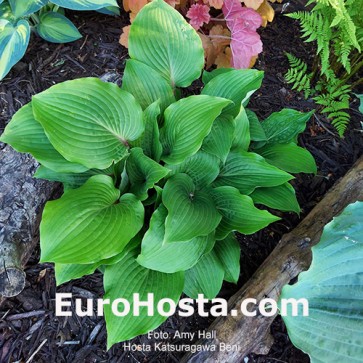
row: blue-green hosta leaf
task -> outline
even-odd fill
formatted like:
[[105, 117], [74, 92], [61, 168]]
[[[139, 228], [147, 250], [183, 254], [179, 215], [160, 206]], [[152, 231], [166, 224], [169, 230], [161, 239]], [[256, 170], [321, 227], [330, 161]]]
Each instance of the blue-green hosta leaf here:
[[57, 151], [68, 160], [81, 164], [89, 168], [105, 169], [113, 163], [122, 159], [127, 153], [129, 142], [138, 139], [144, 130], [144, 126], [141, 107], [130, 93], [122, 90], [115, 84], [103, 82], [96, 78], [83, 78], [58, 84], [33, 97], [32, 105], [35, 117], [42, 125], [50, 141]]
[[189, 241], [176, 243], [164, 243], [165, 227], [165, 222], [168, 212], [164, 205], [160, 205], [158, 209], [153, 214], [150, 223], [149, 229], [145, 234], [143, 239], [141, 252], [136, 261], [144, 267], [166, 273], [172, 273], [187, 270], [194, 266], [205, 252], [207, 248], [213, 248], [214, 242], [214, 237], [213, 233], [207, 236], [197, 237]]
[[225, 164], [221, 169], [220, 175], [219, 175], [214, 183], [214, 186], [232, 186], [238, 189], [243, 194], [250, 194], [256, 187], [267, 187], [280, 185], [294, 178], [293, 176], [267, 163], [265, 159], [259, 155], [254, 153], [240, 151], [242, 152], [231, 152], [228, 157]]
[[138, 14], [133, 22], [130, 32], [128, 44], [130, 57], [146, 64], [158, 71], [172, 86], [185, 87], [189, 86], [193, 81], [199, 77], [204, 66], [204, 52], [201, 40], [194, 29], [189, 25], [180, 13], [176, 11], [162, 0], [155, 0], [145, 6]]
[[37, 32], [39, 36], [46, 40], [50, 42], [57, 43], [65, 43], [74, 41], [81, 38], [82, 36], [78, 30], [71, 21], [61, 14], [56, 12], [48, 12], [41, 15], [40, 22], [36, 27]]
[[148, 157], [144, 155], [142, 149], [137, 147], [132, 149], [129, 157], [126, 162], [126, 171], [129, 179], [130, 185], [130, 192], [134, 194], [138, 199], [142, 200], [146, 200], [148, 196], [148, 190], [153, 187], [155, 183], [156, 183], [163, 178], [169, 173], [169, 170]]
[[0, 81], [7, 75], [10, 70], [24, 55], [26, 51], [27, 47], [29, 43], [30, 31], [30, 27], [28, 21], [24, 20], [19, 20], [15, 26], [11, 23], [5, 21], [1, 28], [3, 29], [0, 33]]
[[309, 355], [312, 363], [331, 362], [342, 362], [357, 363], [362, 362], [363, 352], [363, 305], [363, 236], [362, 232], [363, 210], [363, 202], [357, 202], [348, 206], [342, 214], [326, 225], [320, 242], [312, 248], [313, 260], [309, 270], [300, 274], [297, 283], [291, 286], [287, 284], [282, 290], [281, 299], [295, 299], [306, 298], [309, 303], [309, 316], [302, 316], [302, 305], [299, 305], [297, 316], [292, 316], [291, 305], [288, 305], [287, 314], [283, 319], [287, 327], [289, 337], [294, 344]]
[[71, 163], [55, 150], [46, 135], [40, 123], [35, 120], [32, 109], [32, 104], [29, 103], [16, 112], [11, 121], [6, 127], [0, 138], [0, 141], [10, 144], [17, 152], [30, 153], [35, 159], [46, 167], [60, 173], [60, 172], [77, 173], [85, 172], [88, 168], [82, 165], [75, 163]]
[[257, 116], [256, 113], [246, 108], [246, 112], [249, 120], [250, 128], [250, 132], [251, 140], [254, 141], [258, 141], [262, 142], [267, 140], [266, 135], [262, 126], [262, 125]]
[[203, 294], [206, 299], [214, 299], [221, 289], [225, 272], [222, 264], [214, 250], [211, 251], [211, 252], [203, 256], [195, 266], [185, 272], [185, 283], [183, 291], [185, 294], [194, 299], [198, 298], [198, 294]]
[[[184, 273], [180, 272], [169, 274], [163, 273], [145, 268], [137, 263], [136, 259], [137, 251], [133, 250], [127, 252], [119, 263], [110, 266], [106, 266], [104, 274], [104, 284], [105, 292], [104, 299], [111, 299], [111, 305], [113, 301], [121, 297], [130, 302], [130, 313], [124, 316], [115, 316], [111, 309], [110, 305], [105, 305], [105, 317], [108, 336], [107, 345], [109, 349], [115, 343], [133, 338], [139, 335], [144, 334], [156, 328], [166, 320], [167, 316], [161, 316], [157, 310], [157, 305], [163, 298], [172, 299], [176, 305], [183, 290], [184, 280]], [[139, 294], [140, 301], [144, 301], [148, 299], [148, 294], [153, 294], [154, 303], [153, 306], [154, 312], [148, 316], [147, 307], [140, 308], [140, 313], [138, 317], [133, 314], [134, 303], [133, 305], [134, 294]], [[120, 303], [120, 310], [123, 311], [123, 305]]]
[[2, 31], [7, 22], [13, 23], [16, 22], [16, 19], [14, 15], [8, 2], [7, 1], [3, 3], [0, 3], [0, 30]]
[[221, 220], [221, 216], [218, 212], [213, 201], [207, 192], [203, 190], [197, 190], [191, 178], [185, 174], [177, 174], [169, 179], [166, 184], [162, 196], [162, 200], [168, 211], [168, 215], [166, 219], [165, 230], [165, 242], [177, 242], [188, 241], [196, 237], [209, 235], [217, 226]]
[[73, 10], [96, 10], [101, 9], [105, 7], [112, 6], [118, 6], [117, 1], [118, 0], [52, 0], [51, 2], [54, 4], [58, 5], [61, 7]]
[[244, 234], [252, 234], [262, 229], [271, 223], [281, 219], [266, 211], [258, 209], [254, 206], [253, 201], [249, 196], [243, 195], [236, 188], [228, 186], [222, 186], [212, 190], [212, 196], [218, 211], [222, 215], [222, 219], [216, 230], [216, 239], [219, 240], [226, 238], [232, 231], [238, 231]]
[[118, 6], [108, 6], [97, 10], [97, 12], [108, 15], [112, 15], [119, 16], [120, 14], [120, 10]]
[[359, 100], [359, 106], [358, 110], [363, 114], [363, 94], [355, 94], [355, 95]]
[[216, 242], [214, 249], [214, 251], [222, 265], [224, 270], [224, 280], [228, 282], [237, 283], [240, 273], [240, 247], [238, 242], [236, 238], [232, 232], [224, 239]]
[[29, 0], [25, 1], [13, 0], [8, 0], [9, 3], [11, 7], [13, 13], [16, 18], [20, 18], [34, 13], [41, 9], [44, 6], [50, 1], [48, 0]]
[[166, 165], [167, 168], [171, 170], [170, 175], [174, 175], [180, 173], [184, 173], [188, 175], [192, 179], [194, 184], [199, 188], [205, 187], [211, 184], [215, 180], [218, 175], [220, 170], [219, 167], [220, 162], [218, 158], [211, 154], [201, 151], [188, 158], [183, 162], [179, 164], [175, 165]]
[[315, 161], [313, 157], [309, 151], [296, 145], [295, 143], [290, 143], [288, 144], [269, 144], [263, 147], [256, 150], [256, 152], [265, 158], [267, 162], [281, 169], [291, 173], [298, 173], [302, 172], [307, 173], [317, 173], [317, 169]]
[[213, 122], [211, 130], [209, 134], [205, 138], [202, 145], [201, 149], [206, 152], [212, 154], [216, 156], [224, 163], [231, 149], [234, 136], [235, 128], [235, 123], [233, 117], [229, 115], [224, 115], [222, 114]]
[[87, 264], [111, 257], [121, 252], [126, 245], [138, 232], [143, 227], [144, 209], [141, 202], [132, 194], [124, 194], [120, 199], [120, 191], [114, 187], [112, 178], [104, 175], [97, 175], [92, 177], [81, 187], [74, 190], [68, 190], [59, 200], [48, 202], [45, 207], [40, 228], [41, 251], [42, 261], [49, 261], [63, 263]]
[[169, 82], [158, 72], [144, 63], [133, 59], [127, 60], [122, 82], [122, 89], [132, 94], [140, 104], [143, 109], [145, 109], [154, 102], [160, 99], [160, 107], [162, 113], [171, 104], [176, 101], [173, 90]]
[[238, 150], [247, 151], [250, 145], [251, 140], [250, 131], [250, 124], [245, 108], [241, 105], [240, 111], [234, 120], [235, 126], [234, 137], [232, 147], [233, 149]]
[[163, 147], [163, 153], [162, 160], [169, 164], [176, 164], [180, 163], [190, 156], [196, 153], [200, 148], [204, 139], [210, 132], [213, 122], [227, 105], [230, 104], [230, 101], [222, 98], [202, 95], [192, 96], [182, 99], [166, 108], [164, 115], [165, 119], [164, 127], [161, 131], [161, 140]]
[[289, 183], [285, 183], [274, 187], [256, 188], [250, 196], [253, 200], [255, 204], [261, 204], [271, 208], [283, 211], [289, 211], [294, 212], [298, 214], [300, 213], [300, 207], [296, 197], [295, 190]]
[[223, 114], [229, 114], [236, 117], [240, 111], [240, 106], [242, 102], [244, 106], [246, 106], [249, 96], [256, 90], [260, 88], [263, 77], [263, 72], [250, 69], [241, 69], [237, 70], [230, 70], [229, 72], [220, 74], [207, 83], [202, 91], [202, 94], [206, 95], [222, 97], [232, 100], [234, 104], [231, 104], [223, 110]]
[[273, 144], [278, 143], [285, 143], [296, 142], [298, 134], [299, 134], [305, 130], [307, 121], [309, 120], [314, 111], [304, 113], [291, 109], [284, 109], [279, 112], [272, 113], [269, 117], [262, 122], [262, 126], [265, 132], [268, 142]]

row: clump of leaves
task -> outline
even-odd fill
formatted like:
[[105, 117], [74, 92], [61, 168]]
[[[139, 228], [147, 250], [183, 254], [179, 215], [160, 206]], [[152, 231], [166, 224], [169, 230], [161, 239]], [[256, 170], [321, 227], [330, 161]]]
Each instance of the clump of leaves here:
[[[247, 0], [243, 1], [235, 0], [213, 0], [193, 1], [189, 2], [185, 0], [164, 0], [170, 5], [177, 9], [189, 22], [197, 31], [202, 40], [205, 52], [206, 64], [207, 69], [214, 65], [219, 68], [223, 67], [248, 68], [253, 66], [257, 58], [258, 54], [262, 52], [262, 43], [259, 35], [256, 31], [261, 25], [266, 26], [268, 21], [271, 22], [274, 17], [274, 11], [269, 2], [275, 2], [275, 0]], [[130, 12], [130, 16], [131, 24], [137, 13], [150, 1], [148, 0], [124, 0], [123, 4], [125, 11]], [[125, 26], [119, 42], [126, 47], [128, 47], [128, 37], [130, 26]]]
[[[261, 124], [255, 114], [246, 108], [250, 95], [260, 87], [264, 73], [256, 70], [219, 69], [203, 75], [204, 87], [201, 94], [180, 98], [180, 87], [187, 87], [200, 76], [204, 63], [203, 47], [199, 36], [180, 14], [162, 0], [155, 0], [140, 11], [131, 27], [129, 42], [130, 58], [126, 64], [122, 87], [92, 77], [60, 83], [37, 95], [14, 115], [0, 139], [21, 152], [29, 152], [41, 163], [35, 176], [64, 183], [65, 191], [61, 199], [46, 203], [40, 228], [41, 260], [55, 262], [57, 284], [92, 273], [98, 268], [104, 273], [105, 298], [112, 300], [122, 297], [132, 302], [133, 293], [140, 293], [140, 299], [146, 299], [148, 293], [154, 293], [155, 306], [163, 297], [177, 301], [183, 292], [195, 299], [200, 292], [210, 299], [217, 295], [224, 280], [234, 282], [238, 281], [240, 254], [234, 231], [250, 235], [280, 218], [254, 204], [284, 211], [300, 212], [291, 182], [294, 177], [290, 173], [316, 173], [315, 163], [309, 152], [297, 145], [297, 135], [302, 132], [311, 114], [287, 109], [274, 113]], [[108, 346], [144, 333], [159, 326], [167, 317], [158, 314], [116, 317], [106, 305], [105, 312], [108, 334]]]
[[361, 83], [363, 79], [359, 79], [351, 84], [350, 80], [363, 68], [363, 56], [361, 52], [363, 45], [363, 23], [361, 13], [363, 5], [363, 0], [340, 1], [326, 0], [310, 0], [307, 5], [316, 3], [312, 11], [304, 11], [288, 14], [291, 18], [299, 20], [303, 37], [305, 42], [315, 42], [317, 46], [317, 52], [312, 71], [308, 71], [308, 65], [291, 54], [287, 55], [291, 69], [285, 75], [287, 82], [292, 84], [294, 89], [304, 92], [306, 98], [312, 96], [316, 103], [320, 105], [321, 111], [325, 113], [342, 137], [351, 117], [348, 112], [350, 95], [354, 87]]
[[31, 31], [36, 32], [39, 36], [48, 41], [55, 43], [66, 43], [81, 38], [81, 34], [71, 21], [64, 16], [64, 8], [75, 10], [95, 10], [109, 14], [118, 14], [119, 11], [116, 0], [55, 0], [50, 3], [48, 0], [0, 0], [0, 80], [4, 78], [10, 70], [24, 55], [28, 46]]

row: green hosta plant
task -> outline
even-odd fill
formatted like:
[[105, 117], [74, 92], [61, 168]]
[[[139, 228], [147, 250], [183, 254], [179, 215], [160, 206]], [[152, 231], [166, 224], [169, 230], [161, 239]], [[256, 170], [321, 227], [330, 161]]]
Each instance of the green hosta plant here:
[[81, 34], [71, 21], [64, 16], [64, 8], [75, 10], [95, 10], [110, 14], [118, 14], [117, 0], [54, 0], [50, 2], [46, 0], [0, 0], [0, 80], [4, 78], [10, 70], [24, 55], [28, 45], [31, 31], [32, 30], [45, 40], [56, 43], [66, 43], [81, 38]]
[[[293, 179], [292, 173], [316, 173], [316, 166], [310, 153], [297, 145], [297, 140], [311, 114], [285, 109], [272, 115], [261, 123], [253, 112], [246, 108], [250, 95], [260, 87], [263, 76], [261, 71], [225, 69], [203, 74], [205, 84], [201, 94], [182, 98], [180, 87], [187, 87], [200, 76], [204, 63], [203, 47], [199, 36], [180, 14], [162, 0], [155, 0], [143, 8], [132, 23], [129, 41], [129, 55], [121, 87], [92, 77], [60, 83], [37, 95], [14, 115], [0, 139], [19, 151], [30, 153], [41, 163], [35, 177], [63, 182], [65, 193], [59, 200], [47, 202], [40, 227], [41, 243], [41, 260], [54, 262], [58, 284], [101, 270], [104, 274], [105, 297], [113, 300], [122, 297], [131, 301], [134, 293], [138, 293], [143, 300], [149, 292], [154, 294], [155, 304], [164, 297], [177, 302], [183, 291], [193, 299], [200, 293], [211, 299], [218, 293], [224, 280], [234, 282], [238, 280], [240, 254], [234, 231], [250, 235], [280, 218], [254, 204], [278, 210], [300, 212], [294, 190], [289, 182]], [[108, 334], [108, 345], [145, 333], [161, 324], [167, 318], [158, 314], [116, 317], [106, 305], [105, 312]]]

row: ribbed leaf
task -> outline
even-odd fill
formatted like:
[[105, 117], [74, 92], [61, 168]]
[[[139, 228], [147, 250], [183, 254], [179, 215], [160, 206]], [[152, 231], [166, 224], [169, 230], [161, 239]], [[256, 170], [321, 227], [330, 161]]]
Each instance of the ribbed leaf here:
[[137, 257], [137, 262], [144, 267], [166, 273], [172, 273], [187, 270], [194, 266], [205, 252], [206, 248], [213, 247], [214, 243], [214, 238], [213, 234], [201, 237], [197, 237], [189, 241], [177, 243], [164, 243], [165, 227], [165, 221], [168, 213], [166, 208], [161, 204], [158, 209], [154, 212], [150, 222], [150, 226], [142, 241], [142, 247], [141, 254]]
[[221, 112], [231, 101], [225, 99], [211, 96], [197, 95], [199, 96], [192, 96], [182, 99], [166, 108], [164, 115], [165, 119], [164, 127], [161, 131], [161, 140], [163, 147], [163, 153], [162, 160], [169, 164], [177, 164], [181, 162], [186, 158], [196, 153], [200, 148], [204, 139], [210, 132], [213, 122]]
[[294, 178], [289, 174], [280, 170], [266, 162], [264, 158], [257, 154], [248, 152], [231, 152], [228, 157], [225, 164], [221, 169], [220, 174], [214, 183], [214, 186], [232, 186], [238, 189], [243, 194], [249, 194], [257, 187], [265, 187], [276, 186], [284, 183]]
[[57, 286], [72, 280], [80, 278], [87, 275], [93, 274], [98, 267], [98, 263], [88, 264], [63, 264], [55, 263], [55, 275]]
[[271, 208], [283, 211], [289, 211], [294, 212], [300, 214], [300, 207], [296, 197], [294, 188], [288, 183], [283, 184], [278, 186], [272, 187], [260, 188], [256, 188], [250, 196], [253, 200], [255, 204], [260, 204], [265, 205]]
[[317, 169], [315, 161], [313, 157], [309, 151], [305, 149], [300, 147], [293, 143], [287, 144], [275, 144], [273, 145], [269, 144], [255, 151], [265, 158], [267, 162], [281, 169], [291, 173], [298, 173], [302, 172], [307, 173], [317, 173]]
[[13, 0], [9, 0], [9, 3], [11, 7], [13, 13], [16, 18], [18, 18], [26, 16], [34, 13], [41, 9], [44, 6], [50, 1], [48, 0], [29, 0], [25, 1]]
[[67, 160], [81, 164], [90, 168], [104, 169], [123, 158], [127, 152], [129, 142], [138, 139], [144, 130], [144, 126], [142, 118], [142, 109], [131, 94], [120, 89], [117, 85], [103, 82], [96, 78], [84, 78], [58, 84], [33, 97], [32, 105], [35, 117], [42, 125], [50, 141], [58, 152], [62, 154]]
[[[172, 274], [167, 274], [147, 269], [138, 264], [135, 259], [137, 252], [134, 250], [126, 253], [123, 259], [119, 263], [105, 267], [104, 278], [104, 284], [105, 292], [104, 299], [110, 299], [112, 304], [114, 300], [122, 298], [127, 300], [130, 304], [131, 309], [128, 315], [121, 317], [117, 316], [112, 312], [110, 304], [105, 306], [105, 317], [108, 336], [107, 341], [108, 348], [118, 342], [131, 339], [139, 335], [144, 334], [158, 327], [167, 318], [158, 314], [157, 307], [158, 302], [164, 298], [171, 299], [177, 304], [183, 289], [184, 281], [184, 273], [180, 272]], [[134, 303], [133, 305], [134, 294], [139, 294], [139, 301], [146, 301], [149, 294], [153, 294], [154, 304], [153, 303], [154, 313], [148, 316], [148, 312], [146, 307], [140, 308], [140, 315], [136, 317], [133, 313]], [[123, 310], [122, 303], [119, 310]]]
[[207, 192], [201, 190], [197, 190], [191, 178], [185, 174], [177, 174], [169, 179], [165, 185], [162, 197], [163, 203], [168, 210], [168, 215], [166, 219], [165, 232], [165, 242], [177, 242], [188, 241], [199, 236], [206, 236], [215, 230], [221, 219], [221, 215], [217, 211], [213, 201]]
[[212, 193], [213, 199], [217, 208], [218, 212], [222, 215], [222, 219], [216, 231], [216, 239], [219, 240], [226, 238], [232, 231], [238, 231], [244, 234], [252, 234], [272, 223], [280, 219], [266, 211], [258, 209], [254, 206], [253, 201], [250, 197], [241, 194], [236, 188], [228, 186], [224, 186], [213, 189]]
[[42, 261], [49, 261], [63, 263], [89, 264], [115, 255], [121, 252], [125, 246], [137, 233], [143, 227], [144, 210], [142, 205], [133, 194], [124, 194], [119, 201], [120, 191], [114, 187], [112, 178], [104, 175], [98, 175], [90, 178], [83, 186], [78, 189], [67, 191], [59, 200], [48, 202], [45, 207], [40, 228], [41, 254]]
[[51, 2], [64, 8], [75, 10], [96, 10], [109, 6], [118, 6], [117, 1], [118, 0], [52, 0]]
[[48, 12], [41, 15], [40, 19], [40, 23], [36, 27], [37, 33], [44, 39], [50, 42], [57, 43], [64, 43], [71, 42], [75, 40], [80, 39], [82, 36], [78, 30], [71, 21], [61, 14], [56, 12]]
[[172, 86], [185, 87], [189, 86], [195, 79], [199, 78], [201, 71], [204, 66], [204, 53], [201, 40], [194, 29], [189, 25], [179, 12], [176, 11], [162, 0], [155, 0], [143, 7], [133, 22], [130, 32], [128, 44], [130, 57], [146, 64], [158, 71]]
[[202, 81], [204, 84], [205, 85], [212, 80], [212, 79], [221, 74], [227, 73], [234, 70], [234, 68], [218, 68], [214, 70], [209, 72], [205, 70], [203, 72], [202, 77]]
[[54, 148], [47, 137], [40, 123], [35, 120], [32, 109], [32, 104], [29, 103], [16, 112], [11, 121], [6, 127], [4, 133], [0, 136], [0, 141], [10, 144], [17, 151], [25, 153], [30, 153], [35, 159], [48, 168], [60, 172], [80, 173], [89, 169], [82, 165], [76, 163], [72, 163], [68, 161], [60, 154]]
[[144, 154], [141, 148], [133, 148], [126, 162], [126, 171], [129, 179], [130, 185], [130, 192], [134, 194], [138, 199], [142, 200], [146, 200], [148, 196], [148, 190], [153, 187], [155, 183], [156, 183], [163, 178], [169, 173], [169, 170], [148, 157], [144, 155]]
[[232, 100], [234, 104], [231, 104], [223, 110], [223, 114], [229, 114], [236, 117], [240, 111], [240, 106], [242, 102], [244, 106], [247, 104], [248, 98], [254, 91], [260, 88], [263, 77], [263, 72], [250, 69], [239, 69], [237, 70], [231, 70], [226, 73], [219, 74], [207, 83], [202, 91], [202, 94], [206, 95], [222, 97]]
[[263, 128], [255, 112], [252, 111], [246, 108], [246, 112], [249, 120], [250, 128], [250, 132], [251, 140], [254, 141], [264, 141], [267, 139]]
[[287, 285], [282, 289], [281, 299], [295, 299], [306, 298], [309, 303], [309, 316], [303, 316], [301, 304], [298, 309], [298, 316], [291, 316], [291, 305], [288, 305], [287, 316], [283, 316], [291, 341], [299, 348], [309, 354], [312, 363], [325, 362], [344, 362], [355, 363], [362, 362], [363, 352], [363, 309], [362, 305], [363, 297], [363, 236], [362, 232], [363, 210], [363, 202], [357, 202], [348, 206], [341, 215], [337, 217], [325, 227], [320, 242], [312, 248], [313, 260], [309, 270], [300, 274], [297, 283], [291, 286]]
[[132, 94], [140, 104], [143, 109], [145, 109], [154, 102], [160, 99], [160, 106], [162, 113], [171, 103], [175, 102], [175, 98], [173, 90], [169, 82], [157, 71], [145, 64], [137, 60], [129, 59], [126, 64], [122, 82], [122, 89]]
[[245, 108], [241, 105], [240, 111], [234, 120], [235, 126], [234, 137], [233, 141], [232, 148], [238, 150], [247, 151], [249, 148], [251, 140], [250, 131], [250, 122], [247, 115]]

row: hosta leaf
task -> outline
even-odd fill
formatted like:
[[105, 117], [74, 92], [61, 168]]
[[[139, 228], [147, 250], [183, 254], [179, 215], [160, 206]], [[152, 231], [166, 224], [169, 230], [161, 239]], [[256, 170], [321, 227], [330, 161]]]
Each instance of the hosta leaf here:
[[179, 164], [175, 165], [166, 165], [167, 168], [171, 170], [171, 176], [180, 173], [185, 173], [192, 179], [194, 184], [199, 188], [204, 187], [210, 184], [215, 180], [218, 175], [220, 170], [219, 165], [220, 161], [217, 157], [211, 154], [201, 151], [188, 158], [183, 162]]
[[112, 15], [119, 16], [120, 14], [120, 10], [118, 6], [109, 6], [99, 9], [97, 9], [97, 12], [108, 15]]
[[143, 7], [133, 22], [130, 32], [128, 41], [130, 57], [149, 65], [161, 74], [172, 86], [185, 87], [189, 86], [193, 81], [199, 77], [204, 66], [204, 53], [201, 40], [195, 31], [186, 21], [179, 12], [177, 12], [162, 0], [155, 0]]
[[232, 186], [238, 189], [243, 194], [249, 194], [257, 187], [267, 187], [280, 185], [294, 178], [293, 176], [267, 163], [264, 158], [259, 155], [254, 153], [240, 151], [242, 152], [231, 152], [228, 157], [225, 164], [221, 169], [220, 175], [219, 175], [214, 183], [214, 186]]
[[25, 20], [19, 20], [15, 26], [11, 23], [5, 20], [5, 25], [3, 25], [0, 34], [0, 81], [7, 75], [10, 70], [24, 55], [27, 48], [29, 42], [30, 32], [30, 28], [29, 23]]
[[142, 109], [131, 94], [120, 89], [117, 85], [100, 81], [96, 78], [84, 78], [58, 84], [33, 97], [32, 105], [35, 117], [42, 125], [50, 141], [58, 152], [62, 154], [66, 159], [83, 165], [89, 168], [105, 169], [114, 162], [121, 160], [127, 153], [129, 142], [138, 139], [144, 130], [144, 126], [142, 118]]
[[63, 264], [55, 263], [55, 275], [57, 286], [58, 286], [71, 280], [80, 278], [87, 275], [93, 274], [97, 268], [99, 264], [98, 263], [88, 264]]
[[75, 10], [96, 10], [109, 6], [118, 6], [117, 1], [118, 0], [52, 0], [51, 2], [64, 8]]
[[194, 299], [198, 298], [198, 294], [203, 294], [204, 298], [211, 299], [215, 298], [222, 286], [224, 275], [224, 270], [222, 264], [213, 249], [213, 251], [203, 256], [195, 266], [185, 272], [185, 283], [183, 292], [188, 296]]
[[250, 123], [245, 109], [242, 104], [239, 113], [234, 120], [235, 125], [235, 129], [233, 142], [232, 147], [234, 149], [245, 151], [247, 151], [249, 147], [251, 139], [250, 132]]
[[358, 109], [363, 115], [363, 94], [355, 94], [356, 98], [357, 97], [359, 101], [359, 105]]
[[185, 174], [177, 174], [169, 179], [166, 184], [162, 196], [163, 203], [168, 210], [168, 215], [166, 219], [165, 230], [165, 242], [177, 242], [188, 241], [199, 236], [206, 236], [215, 230], [221, 219], [221, 215], [217, 211], [213, 201], [206, 191], [201, 190], [197, 190], [191, 178]]
[[307, 121], [309, 120], [314, 111], [306, 113], [299, 112], [295, 110], [289, 109], [283, 109], [282, 111], [273, 113], [265, 120], [262, 122], [262, 126], [265, 132], [267, 139], [269, 143], [285, 143], [296, 142], [298, 134], [305, 130]]
[[212, 80], [212, 79], [221, 74], [227, 73], [234, 70], [234, 68], [218, 68], [214, 70], [209, 72], [205, 70], [203, 72], [202, 77], [202, 81], [204, 84], [205, 85]]
[[307, 173], [317, 173], [317, 169], [315, 161], [313, 157], [308, 150], [300, 147], [293, 143], [287, 144], [275, 144], [273, 145], [269, 144], [255, 151], [265, 158], [267, 162], [281, 169], [291, 173], [298, 173], [302, 172]]
[[235, 129], [235, 125], [233, 117], [229, 115], [221, 115], [213, 122], [211, 132], [204, 138], [202, 146], [202, 150], [203, 150], [218, 157], [221, 161], [225, 162], [232, 145]]
[[306, 298], [309, 303], [309, 316], [303, 316], [301, 303], [298, 307], [298, 316], [292, 316], [291, 305], [288, 305], [287, 314], [283, 318], [288, 330], [289, 337], [295, 346], [309, 354], [312, 363], [329, 362], [361, 362], [363, 355], [363, 310], [362, 306], [363, 294], [363, 236], [362, 232], [363, 210], [363, 202], [357, 202], [348, 206], [342, 214], [326, 225], [320, 242], [312, 248], [313, 260], [309, 270], [300, 274], [297, 283], [291, 286], [287, 284], [282, 290], [281, 299], [295, 299]]
[[56, 12], [48, 12], [41, 15], [40, 19], [40, 23], [36, 27], [37, 33], [44, 39], [51, 42], [56, 43], [64, 43], [71, 42], [75, 40], [80, 39], [82, 36], [78, 30], [72, 22], [64, 16]]
[[250, 196], [253, 200], [255, 204], [260, 204], [265, 205], [271, 208], [283, 211], [289, 211], [293, 212], [300, 213], [300, 207], [296, 197], [294, 188], [288, 183], [283, 184], [278, 186], [272, 187], [260, 188], [256, 188]]
[[194, 266], [205, 252], [206, 248], [214, 245], [214, 234], [201, 237], [197, 237], [189, 241], [176, 243], [164, 243], [165, 227], [165, 222], [168, 212], [164, 205], [160, 205], [158, 209], [154, 212], [150, 222], [149, 230], [146, 232], [142, 241], [142, 247], [141, 254], [137, 257], [137, 262], [144, 267], [166, 273], [172, 273], [189, 269]]
[[218, 212], [222, 215], [222, 219], [216, 230], [216, 239], [219, 240], [226, 238], [232, 231], [238, 231], [244, 234], [252, 234], [272, 223], [280, 219], [266, 211], [258, 209], [254, 206], [253, 201], [249, 196], [243, 195], [234, 187], [226, 186], [215, 188], [212, 192], [213, 199], [217, 208]]
[[169, 170], [148, 157], [144, 155], [144, 154], [141, 148], [133, 148], [126, 162], [126, 170], [129, 180], [131, 187], [130, 192], [134, 194], [138, 199], [143, 200], [147, 199], [148, 195], [148, 189], [152, 188], [154, 185], [156, 183], [163, 178], [169, 173]]
[[250, 128], [250, 132], [251, 140], [254, 141], [265, 141], [267, 140], [266, 135], [262, 126], [262, 125], [257, 116], [256, 113], [246, 108], [246, 112], [249, 120]]
[[263, 72], [250, 69], [239, 69], [237, 70], [230, 70], [229, 72], [220, 74], [207, 83], [202, 91], [202, 94], [206, 95], [222, 97], [232, 100], [234, 104], [231, 104], [223, 110], [223, 114], [229, 114], [236, 117], [240, 111], [241, 102], [245, 106], [250, 95], [261, 86], [263, 76]]
[[89, 169], [82, 165], [76, 163], [72, 163], [67, 160], [60, 154], [54, 148], [47, 137], [40, 123], [35, 120], [32, 109], [32, 104], [29, 103], [17, 111], [10, 122], [6, 127], [0, 138], [0, 141], [10, 144], [14, 149], [20, 152], [29, 153], [38, 161], [46, 167], [59, 172], [81, 173]]
[[48, 3], [49, 0], [29, 0], [25, 1], [13, 0], [9, 0], [9, 3], [11, 7], [13, 13], [16, 18], [18, 18], [26, 16], [35, 13]]
[[137, 60], [129, 59], [126, 64], [122, 82], [122, 89], [132, 94], [140, 104], [143, 109], [145, 109], [154, 102], [160, 99], [160, 106], [162, 113], [171, 103], [175, 102], [175, 98], [173, 90], [169, 82], [164, 78], [157, 71], [145, 64]]
[[120, 194], [119, 190], [114, 187], [112, 178], [104, 175], [92, 176], [80, 189], [68, 190], [59, 200], [48, 202], [45, 207], [40, 228], [41, 251], [42, 261], [49, 261], [63, 263], [74, 263], [79, 264], [96, 262], [102, 259], [109, 258], [121, 252], [127, 243], [136, 235], [143, 225], [144, 210], [142, 205], [133, 194], [125, 194], [119, 200]]
[[[108, 348], [118, 342], [131, 339], [139, 335], [144, 334], [158, 327], [167, 317], [160, 315], [157, 310], [157, 305], [159, 301], [165, 298], [173, 300], [177, 304], [183, 289], [184, 281], [184, 273], [180, 272], [172, 274], [167, 274], [145, 268], [138, 264], [135, 259], [137, 252], [134, 250], [126, 253], [123, 259], [118, 263], [110, 266], [106, 266], [104, 274], [104, 284], [105, 292], [104, 299], [110, 299], [112, 304], [114, 300], [122, 298], [127, 300], [130, 304], [130, 313], [124, 316], [115, 316], [111, 309], [110, 305], [105, 305], [105, 317], [108, 336], [107, 341]], [[153, 294], [153, 306], [154, 312], [148, 316], [148, 312], [146, 307], [141, 307], [139, 316], [133, 314], [134, 303], [133, 305], [134, 294], [139, 294], [139, 301], [146, 301], [149, 294]], [[123, 311], [123, 305], [120, 303], [120, 310]]]
[[181, 162], [186, 158], [194, 154], [199, 150], [206, 135], [210, 132], [213, 122], [223, 109], [231, 102], [225, 99], [211, 96], [198, 95], [185, 98], [171, 105], [164, 112], [165, 122], [161, 135], [161, 140], [163, 147], [163, 152], [162, 160], [169, 164], [177, 164]]
[[237, 283], [240, 273], [240, 247], [238, 242], [236, 238], [232, 232], [224, 239], [216, 242], [214, 249], [214, 251], [222, 265], [224, 270], [224, 280], [228, 282]]

